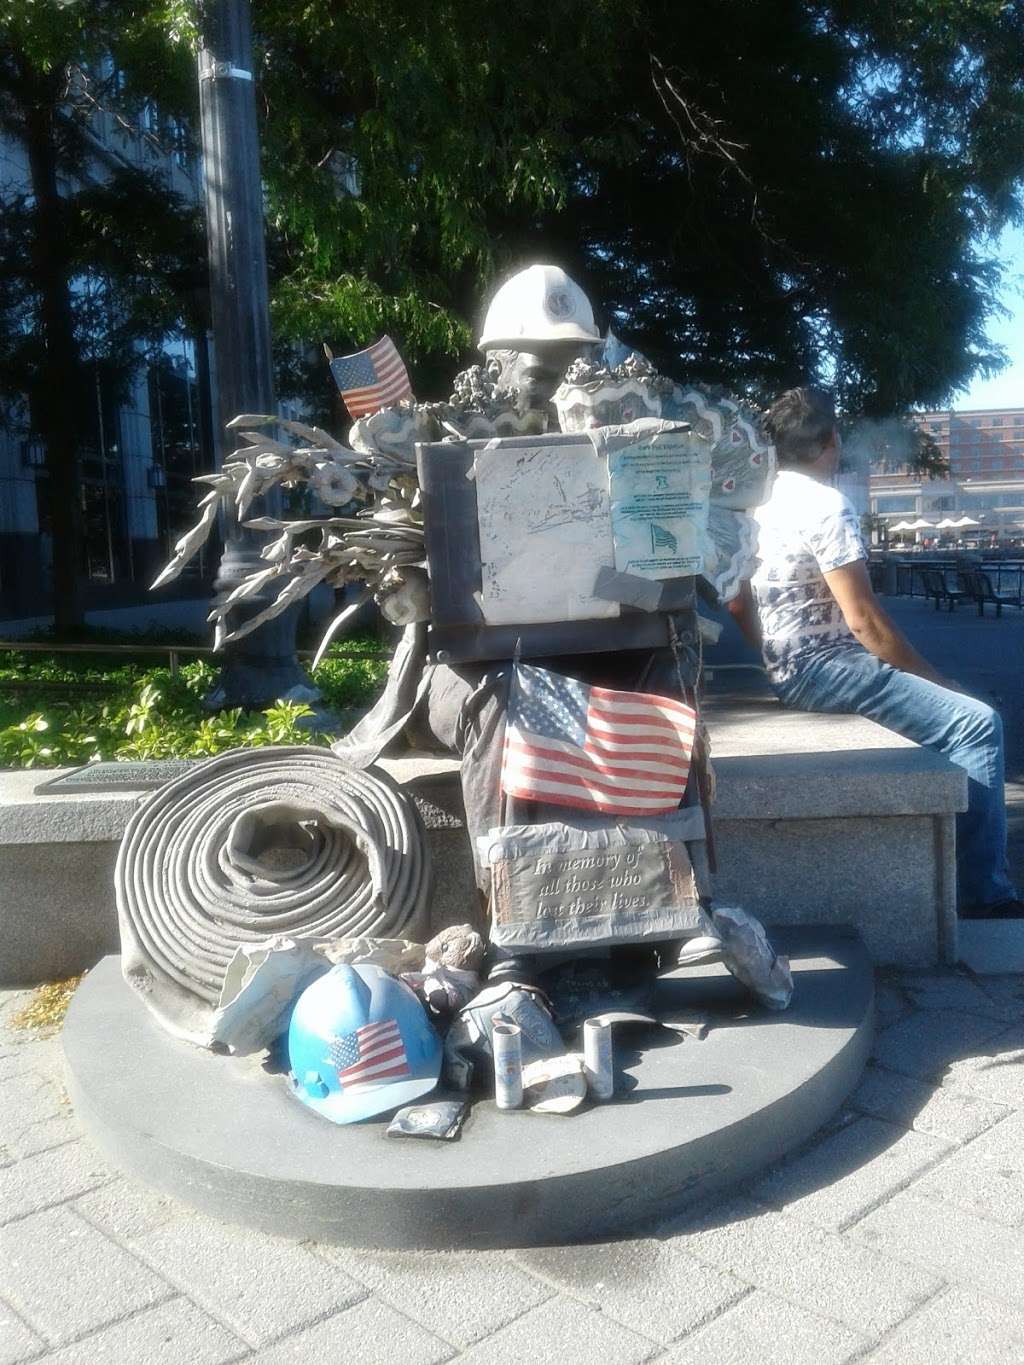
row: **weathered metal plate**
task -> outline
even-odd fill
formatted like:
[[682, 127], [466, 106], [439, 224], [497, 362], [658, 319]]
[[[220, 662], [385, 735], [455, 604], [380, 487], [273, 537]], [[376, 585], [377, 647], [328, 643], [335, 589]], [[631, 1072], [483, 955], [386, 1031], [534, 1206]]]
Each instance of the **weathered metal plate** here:
[[[664, 579], [658, 612], [624, 608], [618, 618], [485, 625], [478, 599], [482, 586], [480, 533], [477, 518], [477, 489], [472, 475], [475, 452], [490, 443], [482, 441], [425, 443], [417, 445], [417, 460], [424, 505], [425, 540], [432, 601], [428, 646], [431, 659], [441, 663], [512, 658], [518, 648], [525, 658], [667, 647], [669, 639], [665, 611], [684, 611], [694, 604], [694, 578]], [[520, 448], [559, 447], [578, 443], [579, 436], [555, 433], [540, 437], [502, 438], [501, 448], [512, 452]]]
[[34, 789], [35, 794], [79, 795], [85, 793], [99, 793], [129, 790], [152, 790], [181, 775], [203, 759], [181, 759], [177, 760], [116, 761], [89, 764], [38, 784]]

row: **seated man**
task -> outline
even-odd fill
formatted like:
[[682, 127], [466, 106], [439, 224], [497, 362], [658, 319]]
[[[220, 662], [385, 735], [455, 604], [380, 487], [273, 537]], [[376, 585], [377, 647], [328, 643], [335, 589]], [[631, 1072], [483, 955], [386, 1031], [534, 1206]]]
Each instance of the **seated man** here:
[[918, 654], [888, 616], [872, 591], [857, 516], [850, 502], [831, 485], [842, 449], [831, 396], [807, 386], [783, 393], [769, 411], [765, 426], [775, 445], [780, 470], [770, 499], [755, 513], [760, 528], [759, 565], [749, 587], [729, 608], [748, 638], [760, 645], [771, 685], [785, 706], [811, 711], [861, 714], [942, 755], [967, 771], [970, 803], [957, 822], [960, 915], [972, 918], [1024, 917], [1024, 907], [1007, 875], [1002, 724], [993, 708], [958, 691]]

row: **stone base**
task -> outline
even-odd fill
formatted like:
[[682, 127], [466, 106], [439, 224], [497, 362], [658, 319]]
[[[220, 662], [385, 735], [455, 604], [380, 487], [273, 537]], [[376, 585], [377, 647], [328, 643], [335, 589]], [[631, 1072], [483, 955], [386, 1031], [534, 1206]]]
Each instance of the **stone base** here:
[[28, 770], [0, 772], [0, 986], [25, 986], [76, 975], [119, 947], [114, 888], [114, 868], [121, 837], [140, 796], [138, 792], [65, 796], [33, 792], [52, 773]]
[[[715, 878], [715, 903], [741, 905], [770, 925], [781, 923], [855, 923], [878, 964], [920, 969], [955, 960], [955, 869], [952, 862], [953, 830], [932, 816], [866, 817], [816, 819], [719, 820], [715, 826], [719, 871]], [[948, 855], [942, 857], [942, 843], [948, 845]]]
[[26, 844], [0, 848], [0, 986], [26, 986], [75, 976], [105, 955], [120, 950], [114, 891], [114, 872], [119, 843], [57, 843], [49, 844]]
[[664, 978], [659, 988], [667, 1003], [698, 1003], [712, 1012], [712, 1027], [704, 1041], [679, 1041], [663, 1030], [617, 1035], [614, 1100], [565, 1117], [499, 1112], [490, 1100], [477, 1100], [459, 1142], [386, 1139], [386, 1118], [337, 1128], [300, 1105], [290, 1094], [284, 1077], [263, 1072], [257, 1060], [217, 1057], [181, 1044], [162, 1031], [120, 977], [119, 958], [107, 958], [89, 975], [74, 997], [63, 1034], [72, 1101], [89, 1137], [113, 1163], [165, 1193], [218, 1218], [295, 1238], [399, 1249], [527, 1246], [585, 1240], [637, 1229], [754, 1173], [806, 1139], [838, 1109], [858, 1080], [872, 1042], [873, 986], [869, 958], [853, 933], [804, 929], [777, 933], [778, 945], [791, 954], [796, 986], [791, 1010], [775, 1015], [756, 1006], [718, 966]]
[[807, 714], [783, 708], [773, 697], [711, 697], [706, 708], [718, 781], [714, 817], [718, 854], [715, 900], [738, 903], [768, 923], [854, 924], [877, 963], [918, 969], [957, 961], [955, 815], [967, 807], [967, 774], [940, 756], [861, 716]]

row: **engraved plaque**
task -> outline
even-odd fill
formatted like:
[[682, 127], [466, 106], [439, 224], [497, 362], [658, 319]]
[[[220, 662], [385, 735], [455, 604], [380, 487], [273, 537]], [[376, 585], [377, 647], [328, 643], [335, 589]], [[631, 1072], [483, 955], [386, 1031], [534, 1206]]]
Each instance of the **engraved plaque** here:
[[152, 790], [181, 775], [204, 759], [181, 759], [174, 760], [116, 761], [89, 764], [38, 784], [34, 789], [35, 794], [76, 795], [133, 790]]
[[[505, 827], [478, 840], [491, 872], [492, 942], [504, 947], [548, 951], [586, 944], [649, 941], [690, 935], [699, 927], [701, 912], [686, 844], [638, 826], [612, 826], [591, 830], [577, 830], [555, 822], [531, 826]], [[698, 813], [686, 811], [673, 818], [689, 821]]]

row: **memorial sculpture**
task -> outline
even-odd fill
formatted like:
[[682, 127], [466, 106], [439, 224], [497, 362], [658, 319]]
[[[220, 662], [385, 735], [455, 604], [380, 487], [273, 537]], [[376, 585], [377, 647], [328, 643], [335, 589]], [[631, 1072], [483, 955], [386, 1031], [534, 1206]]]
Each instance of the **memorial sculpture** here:
[[[242, 414], [231, 425], [246, 442], [207, 483], [199, 524], [181, 540], [158, 585], [180, 572], [228, 501], [244, 521], [255, 498], [274, 485], [309, 487], [329, 509], [306, 519], [252, 518], [246, 524], [276, 534], [262, 554], [267, 564], [213, 611], [217, 643], [239, 638], [322, 583], [356, 590], [325, 634], [320, 651], [370, 597], [404, 631], [382, 699], [329, 756], [315, 749], [246, 754], [255, 783], [273, 775], [274, 753], [291, 754], [281, 800], [260, 797], [231, 754], [164, 788], [129, 827], [117, 874], [126, 975], [165, 1025], [192, 1042], [216, 1043], [227, 986], [258, 979], [276, 959], [297, 1026], [291, 1079], [299, 1097], [339, 1123], [421, 1096], [437, 1079], [429, 1013], [447, 1037], [444, 1078], [461, 1088], [498, 1038], [526, 1067], [565, 1053], [540, 978], [567, 957], [620, 951], [648, 972], [719, 956], [768, 1006], [783, 1009], [792, 990], [786, 962], [774, 956], [759, 926], [740, 910], [711, 911], [710, 805], [713, 781], [699, 707], [701, 631], [693, 588], [698, 575], [724, 600], [750, 570], [755, 542], [748, 510], [767, 496], [775, 465], [752, 408], [722, 392], [661, 377], [643, 357], [602, 342], [583, 291], [555, 266], [532, 266], [501, 286], [488, 311], [480, 341], [486, 363], [459, 374], [447, 403], [401, 403], [356, 421], [346, 446], [315, 427], [262, 414]], [[424, 954], [423, 971], [407, 974], [358, 959], [330, 968], [330, 940], [360, 935], [387, 943], [414, 932], [428, 938], [421, 833], [413, 809], [370, 765], [402, 731], [460, 753], [466, 819], [480, 891], [489, 911], [488, 981], [478, 994], [476, 968]], [[562, 737], [554, 776], [525, 758], [543, 725], [571, 726], [596, 708], [677, 747], [629, 774], [604, 752], [585, 801], [566, 796], [566, 765], [593, 761], [586, 737], [573, 752]], [[392, 1013], [406, 1020], [390, 1043], [410, 1088], [366, 1105], [339, 1101], [339, 1077], [362, 1077], [359, 1039], [379, 1047], [378, 970], [409, 993]], [[569, 1111], [587, 1089], [583, 1059], [535, 1075], [537, 1105]], [[280, 582], [275, 601], [249, 620], [232, 620], [232, 611], [259, 587]], [[350, 1024], [329, 1022], [331, 981]], [[226, 802], [201, 837], [189, 835], [220, 798]], [[278, 935], [259, 962], [246, 962], [268, 932]], [[351, 813], [349, 801], [372, 806], [379, 825]], [[328, 1049], [332, 1075], [303, 1060]], [[261, 1024], [280, 1033], [283, 1017], [269, 1012]]]

